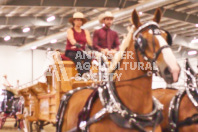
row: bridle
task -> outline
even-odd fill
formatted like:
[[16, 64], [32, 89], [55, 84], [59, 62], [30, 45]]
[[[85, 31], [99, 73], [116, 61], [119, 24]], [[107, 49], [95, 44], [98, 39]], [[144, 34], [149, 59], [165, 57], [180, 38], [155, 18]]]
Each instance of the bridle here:
[[[145, 61], [149, 62], [151, 65], [152, 70], [150, 71], [148, 71], [144, 74], [140, 76], [133, 78], [124, 80], [120, 80], [119, 82], [123, 82], [135, 80], [143, 77], [148, 77], [152, 76], [153, 73], [157, 73], [159, 71], [155, 70], [154, 69], [154, 64], [159, 56], [163, 49], [168, 48], [170, 48], [169, 43], [169, 45], [165, 45], [159, 48], [157, 52], [155, 52], [155, 35], [160, 35], [160, 30], [159, 25], [155, 22], [151, 21], [149, 22], [148, 22], [139, 27], [133, 34], [133, 39], [135, 42], [135, 49], [137, 61], [140, 62], [140, 61], [139, 57], [140, 58], [138, 54], [138, 50], [139, 50], [141, 55]], [[154, 54], [153, 53], [153, 58], [148, 57], [145, 52], [145, 42], [141, 32], [148, 28], [151, 29], [153, 34], [152, 39], [152, 43]]]

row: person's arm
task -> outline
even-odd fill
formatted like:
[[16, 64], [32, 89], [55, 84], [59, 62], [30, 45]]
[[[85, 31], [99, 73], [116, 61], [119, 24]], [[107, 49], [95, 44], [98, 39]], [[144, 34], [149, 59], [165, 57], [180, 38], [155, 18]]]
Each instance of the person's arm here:
[[76, 44], [76, 40], [74, 38], [72, 29], [71, 28], [67, 30], [67, 37], [70, 42], [72, 45]]
[[89, 46], [92, 46], [92, 42], [89, 31], [87, 30], [85, 30], [86, 37], [87, 43]]
[[93, 46], [96, 50], [101, 51], [102, 49], [98, 44], [99, 40], [98, 39], [98, 31], [96, 31], [98, 30], [94, 31], [93, 38]]
[[115, 33], [115, 39], [114, 44], [115, 46], [114, 50], [117, 50], [118, 52], [120, 44], [118, 35], [119, 34]]

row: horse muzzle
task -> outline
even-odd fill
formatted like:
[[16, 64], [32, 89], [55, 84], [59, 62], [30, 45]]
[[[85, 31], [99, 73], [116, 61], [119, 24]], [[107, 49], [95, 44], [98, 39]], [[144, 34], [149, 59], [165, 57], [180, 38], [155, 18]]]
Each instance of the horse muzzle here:
[[179, 78], [181, 67], [180, 69], [179, 65], [176, 67], [171, 69], [171, 68], [167, 66], [168, 67], [163, 68], [165, 69], [161, 71], [160, 74], [164, 79], [166, 82], [166, 83], [171, 84], [177, 82]]

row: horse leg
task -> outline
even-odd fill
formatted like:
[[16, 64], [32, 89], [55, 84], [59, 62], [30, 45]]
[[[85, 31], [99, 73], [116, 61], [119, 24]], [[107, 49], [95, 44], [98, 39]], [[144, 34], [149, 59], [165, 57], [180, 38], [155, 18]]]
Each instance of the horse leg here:
[[17, 120], [18, 122], [16, 115], [14, 115], [15, 121], [14, 127], [17, 127]]
[[20, 124], [21, 120], [19, 120], [21, 119], [17, 120], [18, 124], [18, 129], [21, 129]]
[[45, 121], [40, 121], [40, 123], [39, 127], [42, 132], [44, 129], [43, 130], [44, 122]]

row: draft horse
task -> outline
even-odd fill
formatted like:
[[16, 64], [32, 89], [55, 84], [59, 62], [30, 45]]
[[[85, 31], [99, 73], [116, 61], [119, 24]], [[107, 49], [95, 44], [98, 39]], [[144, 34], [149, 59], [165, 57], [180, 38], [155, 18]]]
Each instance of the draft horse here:
[[[133, 52], [135, 57], [131, 58], [129, 54], [120, 54], [121, 58], [116, 62], [120, 64], [118, 69], [118, 65], [111, 73], [121, 75], [120, 81], [117, 77], [112, 81], [107, 69], [105, 62], [101, 64], [102, 68], [98, 71], [106, 77], [107, 77], [107, 81], [103, 80], [93, 88], [88, 87], [84, 88], [78, 88], [68, 92], [62, 98], [57, 116], [57, 132], [72, 132], [76, 131], [105, 132], [145, 132], [150, 131], [157, 132], [161, 132], [160, 123], [162, 119], [161, 106], [159, 102], [152, 96], [152, 91], [151, 87], [152, 81], [152, 73], [155, 72], [153, 64], [155, 64], [159, 67], [160, 75], [169, 83], [177, 82], [180, 70], [175, 58], [167, 42], [167, 33], [160, 29], [158, 24], [161, 18], [161, 10], [157, 8], [153, 20], [144, 24], [141, 23], [138, 14], [135, 9], [132, 13], [132, 21], [135, 27], [134, 32], [129, 32], [127, 39], [122, 45], [120, 49], [126, 52]], [[134, 68], [134, 64], [141, 64], [141, 68], [138, 67]], [[150, 64], [150, 69], [146, 67]], [[97, 95], [95, 96], [89, 96], [91, 95]]]
[[160, 100], [160, 101], [164, 106], [164, 112], [163, 110], [164, 119], [161, 125], [163, 132], [197, 132], [198, 130], [198, 91], [196, 81], [196, 75], [197, 75], [191, 67], [187, 58], [186, 63], [186, 77], [187, 75], [186, 85], [184, 90], [180, 90], [172, 88], [166, 89], [159, 89], [153, 90], [153, 94], [156, 98]]

